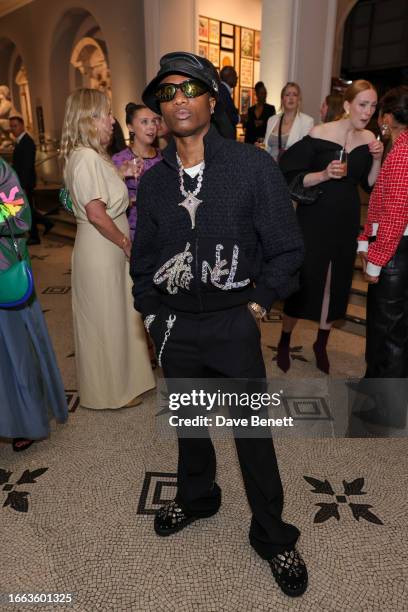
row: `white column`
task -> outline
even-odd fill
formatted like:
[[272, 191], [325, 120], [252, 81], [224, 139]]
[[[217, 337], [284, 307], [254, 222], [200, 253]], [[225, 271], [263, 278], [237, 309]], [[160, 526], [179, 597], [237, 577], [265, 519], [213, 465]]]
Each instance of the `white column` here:
[[321, 101], [329, 93], [332, 73], [334, 43], [336, 22], [337, 0], [263, 0], [261, 76], [268, 90], [268, 100], [279, 108], [281, 87], [289, 80], [296, 81], [301, 87], [303, 94], [303, 110], [318, 120]]
[[268, 101], [279, 108], [280, 102], [280, 92], [284, 84], [289, 80], [293, 67], [292, 41], [297, 38], [292, 36], [293, 29], [298, 25], [295, 20], [297, 0], [263, 0], [262, 9], [262, 33], [261, 68], [260, 77], [264, 82], [268, 92]]
[[299, 31], [297, 39], [297, 58], [294, 79], [301, 86], [303, 94], [303, 108], [306, 113], [313, 116], [315, 120], [319, 121], [319, 110], [322, 100], [330, 91], [330, 85], [332, 73], [337, 5], [337, 0], [299, 0]]
[[146, 70], [147, 83], [154, 77], [158, 69], [160, 54], [160, 0], [144, 0], [144, 15], [145, 37]]
[[195, 52], [196, 46], [198, 23], [198, 14], [195, 0], [144, 0], [145, 43], [146, 55], [146, 69], [147, 79], [150, 80], [158, 71], [160, 57], [166, 53], [177, 51]]
[[329, 0], [328, 5], [325, 43], [325, 47], [323, 61], [322, 86], [321, 93], [321, 100], [330, 93], [331, 85], [331, 79], [334, 74], [334, 55], [337, 17], [337, 0]]

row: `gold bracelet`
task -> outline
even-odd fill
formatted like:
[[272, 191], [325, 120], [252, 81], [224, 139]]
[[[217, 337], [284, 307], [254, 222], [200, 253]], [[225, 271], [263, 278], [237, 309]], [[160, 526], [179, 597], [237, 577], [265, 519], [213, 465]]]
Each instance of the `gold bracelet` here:
[[127, 241], [128, 241], [128, 237], [124, 234], [123, 233], [122, 243], [121, 241], [121, 246], [122, 250], [124, 248]]

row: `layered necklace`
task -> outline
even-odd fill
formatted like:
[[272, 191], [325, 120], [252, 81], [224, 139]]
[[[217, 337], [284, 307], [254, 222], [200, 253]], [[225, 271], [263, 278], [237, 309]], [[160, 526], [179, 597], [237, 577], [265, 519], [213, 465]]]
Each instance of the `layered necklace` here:
[[205, 161], [201, 162], [197, 180], [197, 185], [194, 191], [186, 191], [184, 184], [184, 167], [178, 154], [176, 154], [177, 162], [179, 170], [179, 185], [181, 194], [186, 198], [178, 204], [186, 209], [190, 216], [192, 227], [193, 230], [195, 227], [195, 220], [197, 208], [203, 202], [196, 197], [199, 193], [201, 189], [203, 180], [203, 175], [205, 167]]

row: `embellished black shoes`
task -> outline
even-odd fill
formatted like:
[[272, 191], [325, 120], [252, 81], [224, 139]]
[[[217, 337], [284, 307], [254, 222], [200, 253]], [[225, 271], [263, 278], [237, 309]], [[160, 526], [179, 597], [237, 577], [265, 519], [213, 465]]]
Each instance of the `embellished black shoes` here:
[[174, 500], [161, 507], [155, 516], [154, 527], [156, 534], [163, 537], [171, 535], [180, 531], [188, 525], [197, 520], [203, 518], [207, 518], [215, 514], [219, 510], [217, 509], [206, 514], [193, 515], [185, 512], [181, 506]]
[[282, 591], [287, 595], [292, 597], [301, 596], [306, 591], [308, 583], [308, 575], [305, 563], [297, 549], [293, 549], [279, 554], [268, 560], [274, 577]]
[[[306, 565], [300, 554], [295, 548], [278, 554], [268, 561], [275, 579], [282, 591], [287, 595], [292, 597], [301, 596], [306, 591], [308, 583], [308, 575]], [[164, 537], [177, 533], [193, 522], [202, 518], [207, 518], [215, 514], [219, 508], [205, 514], [196, 515], [187, 513], [177, 501], [173, 500], [160, 508], [155, 517], [154, 524], [154, 528], [157, 535]]]

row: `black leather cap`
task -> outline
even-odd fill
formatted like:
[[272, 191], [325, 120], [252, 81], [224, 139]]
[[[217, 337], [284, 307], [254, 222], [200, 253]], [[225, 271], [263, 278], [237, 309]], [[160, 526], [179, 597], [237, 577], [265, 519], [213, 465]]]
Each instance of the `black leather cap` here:
[[172, 52], [163, 56], [160, 61], [160, 68], [155, 78], [146, 87], [142, 95], [142, 99], [144, 104], [156, 113], [161, 114], [159, 102], [155, 96], [155, 92], [162, 79], [169, 74], [177, 74], [200, 80], [208, 86], [212, 94], [217, 98], [219, 90], [220, 82], [219, 76], [217, 71], [213, 64], [207, 59], [191, 53], [183, 52]]

